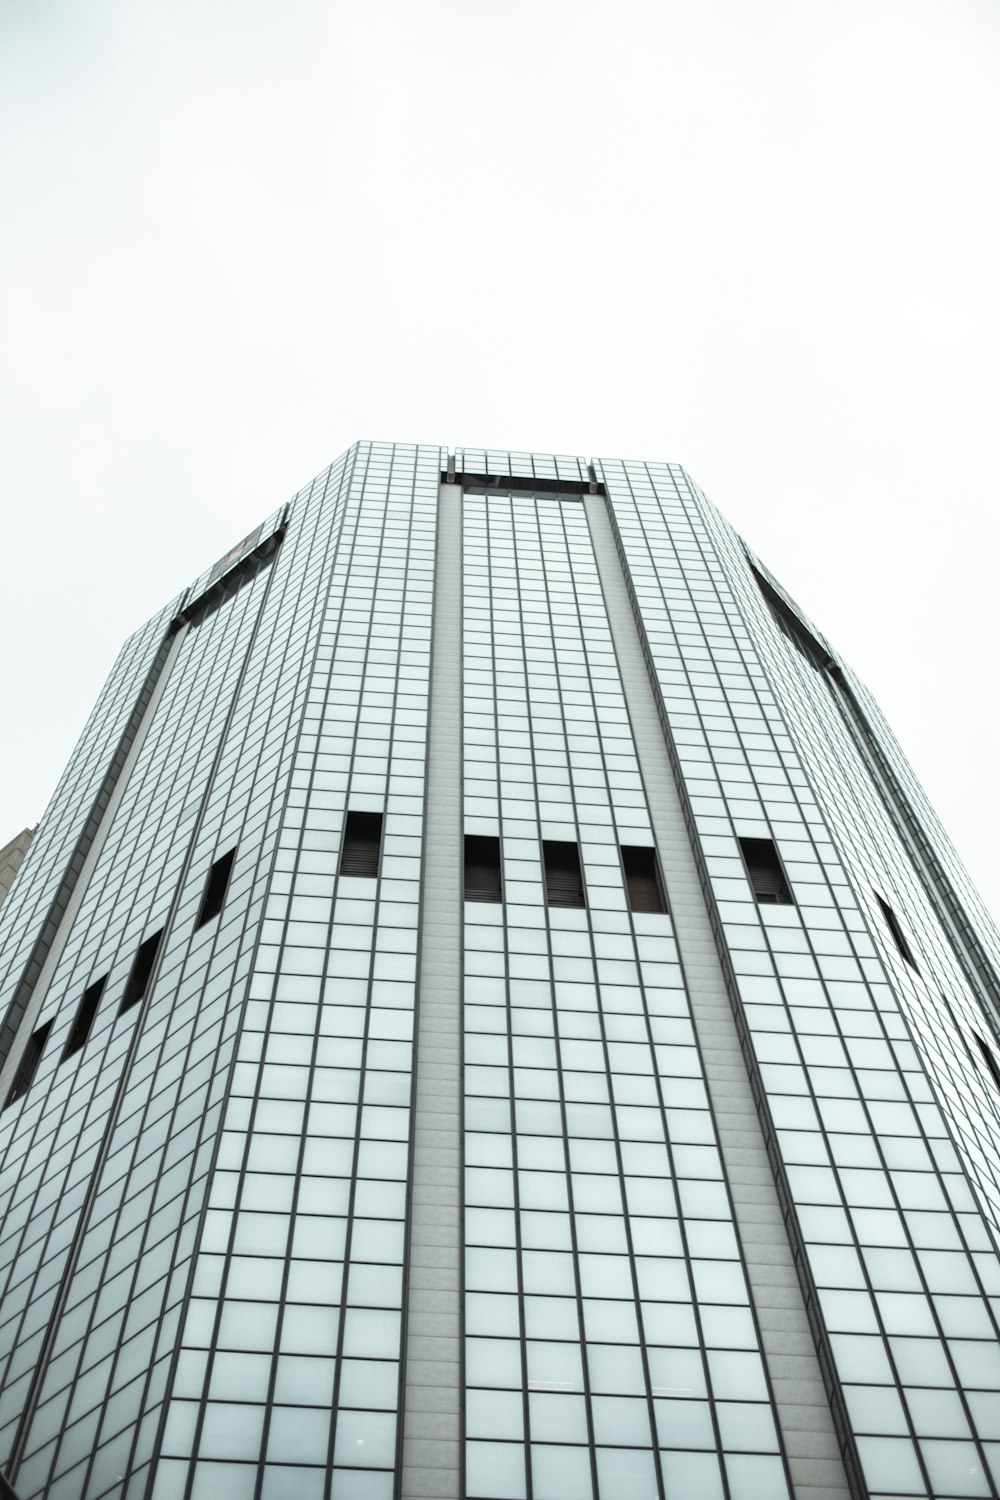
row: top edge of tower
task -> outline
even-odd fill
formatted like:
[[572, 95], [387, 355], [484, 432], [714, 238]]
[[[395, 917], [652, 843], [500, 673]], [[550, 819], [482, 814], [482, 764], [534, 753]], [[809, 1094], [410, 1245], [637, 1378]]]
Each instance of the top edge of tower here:
[[473, 476], [503, 482], [506, 478], [526, 489], [535, 480], [540, 488], [605, 486], [609, 494], [622, 485], [633, 487], [636, 482], [681, 481], [695, 487], [682, 465], [671, 462], [514, 449], [358, 438], [215, 561], [209, 564], [150, 620], [138, 629], [144, 629], [162, 616], [179, 619], [210, 589], [217, 588], [233, 570], [245, 569], [249, 560], [282, 533], [293, 510], [321, 496], [338, 474], [353, 471], [351, 484], [378, 481], [381, 475], [407, 469], [425, 481], [431, 474], [440, 474], [441, 478]]
[[329, 467], [364, 451], [371, 458], [387, 459], [404, 455], [425, 458], [439, 454], [443, 471], [450, 466], [456, 471], [503, 477], [585, 480], [591, 467], [600, 467], [610, 472], [688, 475], [683, 465], [671, 460], [516, 449], [507, 449], [482, 445], [460, 445], [357, 439]]

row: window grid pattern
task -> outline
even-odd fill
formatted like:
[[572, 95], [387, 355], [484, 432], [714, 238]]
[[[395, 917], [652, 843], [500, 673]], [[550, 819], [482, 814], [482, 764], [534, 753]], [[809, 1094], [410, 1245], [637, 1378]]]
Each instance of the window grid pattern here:
[[[61, 1193], [49, 1182], [42, 1201], [50, 1219], [54, 1192], [61, 1217], [48, 1238], [57, 1252], [75, 1232], [64, 1210], [78, 1218], [101, 1144], [108, 1146], [17, 1478], [19, 1494], [103, 1495], [129, 1467], [135, 1486], [152, 1450], [289, 768], [289, 725], [302, 718], [305, 694], [302, 659], [311, 603], [317, 599], [322, 554], [310, 553], [309, 537], [283, 555], [285, 574], [260, 611], [265, 575], [198, 631], [200, 666], [185, 660], [183, 642], [60, 963], [100, 962], [100, 944], [117, 949], [106, 997], [77, 1072], [54, 1068], [50, 1102], [67, 1106], [58, 1127], [65, 1147], [52, 1139], [41, 1149], [47, 1167], [62, 1165], [78, 1140]], [[118, 999], [139, 937], [150, 926], [156, 900], [167, 904], [177, 892], [184, 851], [197, 835], [149, 1004], [115, 1022]], [[239, 856], [221, 920], [190, 940], [206, 874], [219, 846], [241, 840]], [[114, 1121], [107, 1120], [137, 1017], [143, 1028]], [[58, 969], [42, 1012], [53, 1008], [67, 1032], [72, 1019], [61, 997]], [[220, 748], [211, 785], [205, 785], [212, 748], [228, 715], [227, 741]], [[119, 907], [134, 909], [124, 930], [111, 929]], [[333, 470], [312, 487], [319, 497], [330, 482], [337, 493]], [[240, 696], [232, 700], [241, 662], [247, 663]], [[92, 927], [100, 935], [96, 958], [87, 949]], [[180, 742], [162, 745], [181, 720]], [[144, 858], [160, 860], [150, 883]], [[23, 1404], [13, 1384], [2, 1400]], [[117, 868], [108, 848], [121, 841]], [[57, 1063], [58, 1048], [47, 1048], [50, 1067]], [[44, 1112], [41, 1077], [34, 1091]], [[218, 650], [202, 631], [216, 632]], [[40, 1215], [28, 1217], [33, 1235]]]
[[562, 480], [577, 483], [587, 482], [589, 477], [585, 461], [576, 455], [554, 455], [522, 451], [508, 451], [466, 447], [456, 449], [454, 469], [459, 473], [484, 474], [493, 477], [514, 477], [522, 479]]
[[[890, 819], [851, 734], [844, 731], [844, 712], [831, 711], [828, 696], [811, 692], [810, 673], [795, 673], [765, 629], [758, 641], [773, 677], [789, 692], [788, 715], [797, 727], [805, 761], [820, 786], [827, 787], [831, 825], [849, 850], [874, 914], [873, 930], [882, 938], [882, 950], [894, 958], [892, 945], [884, 940], [900, 917], [878, 896], [879, 881], [889, 881], [904, 911], [913, 914], [921, 944], [933, 971], [926, 984], [909, 984], [906, 970], [894, 965], [894, 979], [902, 981], [901, 999], [930, 1078], [994, 1224], [1000, 1229], [1000, 1152], [995, 1143], [994, 1101], [984, 1080], [973, 1077], [970, 1088], [962, 1067], [968, 1041], [979, 1027], [992, 1034], [991, 1056], [1000, 1056], [1000, 1019], [989, 999], [978, 1000], [906, 855], [898, 846], [898, 821]], [[936, 843], [931, 856], [977, 923], [976, 941], [995, 971], [1000, 970], [1000, 942], [993, 924], [883, 718], [864, 687], [841, 661], [836, 667], [857, 707], [846, 714], [849, 722], [861, 711], [878, 739], [879, 752], [916, 816], [916, 826], [934, 827]], [[901, 922], [902, 947], [897, 940], [896, 950], [920, 970]], [[844, 707], [842, 690], [829, 683], [834, 700]], [[727, 529], [721, 525], [721, 545], [728, 543]], [[755, 601], [751, 598], [748, 614], [753, 621]], [[882, 851], [893, 851], [888, 864]], [[805, 620], [807, 633], [816, 633]]]
[[[361, 444], [354, 452], [336, 555], [323, 571], [323, 618], [224, 1120], [157, 1464], [157, 1494], [248, 1494], [349, 1495], [391, 1500], [396, 1465], [406, 1198], [409, 1163], [412, 1050], [439, 450]], [[379, 878], [337, 875], [346, 808], [384, 816]]]
[[[271, 563], [175, 637], [136, 751], [27, 1031], [49, 1030], [30, 1089], [0, 1116], [0, 1466], [15, 1446], [21, 1500], [206, 1500], [229, 1494], [321, 1500], [394, 1500], [399, 1454], [397, 1427], [435, 530], [441, 470], [512, 477], [521, 488], [465, 497], [465, 832], [501, 841], [503, 898], [465, 906], [466, 1468], [469, 1500], [605, 1500], [644, 1492], [661, 1500], [781, 1500], [787, 1481], [669, 914], [630, 910], [619, 849], [653, 843], [583, 505], [551, 494], [553, 484], [590, 484], [589, 466], [568, 456], [359, 444], [258, 529], [289, 528]], [[1000, 1102], [988, 1064], [1000, 1051], [821, 670], [773, 618], [735, 534], [676, 466], [603, 463], [611, 510], [762, 1112], [861, 1486], [874, 1499], [999, 1496]], [[126, 642], [0, 914], [0, 1008], [21, 997], [51, 938], [51, 910], [65, 898], [179, 611], [212, 583], [211, 569]], [[839, 667], [993, 959], [997, 935], [869, 694]], [[346, 808], [385, 817], [378, 879], [337, 877]], [[587, 908], [545, 907], [542, 841], [580, 847]], [[774, 839], [796, 905], [755, 903], [737, 840]], [[164, 929], [147, 993], [125, 1016], [117, 1013], [139, 944]], [[194, 930], [212, 862], [237, 849], [220, 916]], [[107, 976], [85, 1044], [66, 1055], [87, 986]], [[879, 896], [897, 913], [917, 967], [905, 962], [879, 910]]]
[[[160, 651], [169, 622], [175, 619], [186, 599], [196, 599], [210, 581], [212, 570], [207, 570], [188, 590], [176, 597], [125, 642], [29, 848], [24, 876], [5, 903], [0, 935], [0, 1014], [5, 1020], [31, 956], [44, 932], [48, 915], [63, 888], [70, 854], [83, 835], [104, 787], [110, 765]], [[261, 524], [256, 534], [261, 537], [273, 534], [283, 515], [284, 507]]]
[[[936, 1031], [933, 1060], [950, 1120], [956, 1119], [938, 1068], [949, 1026], [919, 1023], [935, 1011], [933, 988], [906, 964], [888, 933], [878, 934], [874, 888], [910, 917], [918, 963], [967, 998], [963, 982], [829, 695], [817, 690], [815, 670], [776, 628], [753, 580], [738, 540], [677, 467], [604, 462], [600, 466], [690, 816], [790, 1200], [804, 1245], [828, 1352], [839, 1379], [853, 1448], [872, 1496], [996, 1496], [1000, 1360], [989, 1296], [999, 1290], [997, 1253], [920, 1055]], [[738, 856], [737, 838], [774, 838], [797, 905], [756, 907]]]
[[[466, 1492], [471, 1498], [565, 1500], [644, 1494], [679, 1500], [787, 1494], [785, 1472], [670, 917], [629, 911], [618, 845], [652, 845], [652, 834], [584, 510], [577, 502], [495, 493], [464, 499], [464, 792], [466, 833], [502, 837], [505, 905], [467, 904], [465, 910]], [[585, 874], [587, 910], [545, 907], [541, 840], [578, 842]]]
[[[831, 695], [811, 690], [810, 669], [801, 670], [765, 628], [759, 648], [781, 690], [805, 763], [816, 786], [821, 788], [829, 823], [855, 877], [875, 937], [927, 1076], [995, 1231], [1000, 1231], [1000, 1144], [996, 1130], [996, 1101], [987, 1078], [977, 1066], [969, 1072], [969, 1043], [978, 1030], [991, 1033], [991, 1055], [998, 1056], [995, 1013], [984, 1015], [908, 857], [899, 846], [898, 833]], [[891, 738], [881, 746], [901, 784], [918, 786]], [[953, 855], [949, 877], [965, 902], [969, 883]], [[992, 948], [993, 924], [986, 922], [979, 933]], [[915, 799], [923, 822], [926, 798]], [[856, 680], [851, 689], [861, 699]]]
[[[176, 889], [180, 845], [175, 832], [179, 811], [196, 784], [203, 788], [227, 697], [246, 648], [247, 616], [232, 620], [235, 639], [220, 640], [221, 651], [179, 656], [50, 985], [41, 1015], [56, 1018], [53, 1035], [29, 1098], [0, 1135], [5, 1180], [10, 1182], [0, 1253], [11, 1278], [3, 1289], [0, 1349], [25, 1370], [20, 1383], [8, 1379], [0, 1405], [5, 1438], [19, 1419], [33, 1364], [38, 1358], [91, 1180], [111, 1122], [111, 1112], [133, 1031], [134, 1015], [118, 1018], [119, 1005], [142, 938], [149, 928], [162, 927], [170, 901], [165, 882]], [[105, 971], [110, 976], [89, 1043], [76, 1061], [61, 1058], [73, 1020], [76, 994], [82, 982]], [[56, 1406], [39, 1413], [38, 1430], [52, 1438], [59, 1425]], [[109, 1230], [101, 1202], [91, 1233], [95, 1239]], [[203, 737], [194, 731], [207, 703], [214, 707]], [[112, 1148], [110, 1170], [121, 1172], [120, 1159]], [[63, 1322], [64, 1338], [74, 1326], [71, 1318]]]
[[974, 923], [976, 940], [982, 945], [995, 972], [1000, 972], [1000, 932], [992, 915], [985, 907], [979, 893], [970, 878], [879, 707], [866, 687], [841, 661], [839, 665], [853, 695], [878, 741], [879, 748], [914, 812], [924, 837], [929, 836], [932, 846], [927, 846], [924, 852], [940, 867], [957, 894], [966, 914]]
[[4, 901], [0, 929], [0, 1017], [6, 1017], [28, 963], [46, 925], [46, 919], [63, 886], [70, 855], [84, 831], [106, 778], [107, 770], [129, 722], [135, 704], [159, 652], [167, 625], [181, 600], [176, 599], [125, 642], [25, 856], [18, 882]]

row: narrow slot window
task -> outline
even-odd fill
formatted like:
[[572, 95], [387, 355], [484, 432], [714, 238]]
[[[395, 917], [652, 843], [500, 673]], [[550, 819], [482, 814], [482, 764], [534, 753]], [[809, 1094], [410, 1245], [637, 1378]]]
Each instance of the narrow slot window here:
[[1000, 1092], [1000, 1069], [992, 1050], [984, 1039], [977, 1033], [973, 1033], [981, 1057], [987, 1071], [992, 1079], [994, 1085]]
[[63, 1059], [68, 1058], [83, 1048], [88, 1038], [107, 980], [106, 974], [86, 989], [79, 1005], [74, 1023], [64, 1050]]
[[772, 840], [764, 838], [740, 838], [738, 841], [749, 881], [758, 904], [794, 904], [794, 900], [783, 870], [777, 848]]
[[345, 824], [344, 837], [339, 869], [339, 875], [367, 878], [377, 878], [379, 871], [383, 818], [382, 814], [357, 811], [348, 811]]
[[621, 855], [630, 910], [634, 912], [653, 913], [664, 913], [667, 909], [655, 851], [652, 847], [638, 846], [621, 846]]
[[464, 841], [464, 897], [466, 901], [499, 903], [503, 900], [501, 865], [500, 842], [498, 837], [466, 835]]
[[763, 575], [753, 561], [748, 559], [753, 576], [777, 626], [807, 661], [817, 670], [833, 665], [832, 658], [793, 607], [790, 600]]
[[35, 1031], [29, 1039], [21, 1058], [10, 1090], [4, 1105], [5, 1108], [13, 1104], [27, 1093], [34, 1079], [53, 1021], [49, 1021]]
[[543, 855], [547, 906], [553, 907], [567, 907], [582, 908], [586, 905], [578, 845], [572, 842], [544, 840], [543, 845]]
[[142, 999], [146, 992], [163, 934], [162, 929], [143, 942], [139, 947], [119, 1010], [120, 1015], [133, 1007]]
[[200, 928], [219, 915], [223, 907], [236, 853], [235, 847], [214, 861], [210, 869], [196, 923], [196, 930]]
[[902, 957], [912, 968], [917, 969], [916, 962], [900, 923], [894, 912], [884, 899], [876, 891], [875, 896], [881, 911], [895, 943]]

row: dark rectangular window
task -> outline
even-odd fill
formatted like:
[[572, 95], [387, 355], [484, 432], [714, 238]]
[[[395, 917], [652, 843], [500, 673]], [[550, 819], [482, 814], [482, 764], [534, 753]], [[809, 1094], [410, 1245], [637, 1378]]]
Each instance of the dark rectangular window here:
[[29, 1039], [21, 1058], [5, 1103], [5, 1108], [23, 1097], [28, 1091], [33, 1081], [44, 1050], [45, 1044], [53, 1022], [49, 1021], [35, 1031]]
[[77, 1011], [75, 1020], [63, 1053], [64, 1059], [82, 1049], [88, 1038], [107, 979], [107, 974], [86, 988]]
[[621, 855], [630, 909], [634, 912], [664, 913], [667, 909], [655, 851], [652, 847], [638, 846], [621, 846]]
[[339, 875], [372, 878], [378, 877], [383, 821], [383, 814], [357, 811], [347, 812], [339, 870]]
[[145, 995], [163, 934], [162, 929], [145, 940], [139, 947], [119, 1010], [119, 1015], [136, 1005]]
[[196, 923], [196, 930], [204, 925], [220, 914], [223, 907], [236, 853], [235, 847], [214, 861], [210, 869]]
[[582, 908], [586, 906], [578, 846], [575, 842], [544, 840], [543, 845], [543, 854], [547, 905], [554, 907], [571, 907]]
[[994, 1085], [1000, 1092], [1000, 1068], [993, 1054], [992, 1050], [984, 1039], [978, 1033], [973, 1033], [980, 1054], [983, 1062], [992, 1079]]
[[895, 943], [901, 955], [910, 966], [917, 970], [917, 965], [902, 928], [896, 915], [883, 898], [875, 892], [876, 899]]
[[464, 841], [464, 899], [468, 901], [500, 903], [503, 899], [502, 887], [500, 843], [499, 837], [466, 835]]
[[750, 884], [758, 904], [795, 904], [774, 842], [766, 838], [740, 838], [738, 841]]
[[504, 499], [507, 495], [531, 494], [541, 496], [554, 496], [561, 500], [578, 500], [587, 494], [606, 494], [605, 487], [596, 477], [593, 469], [588, 467], [587, 478], [516, 475], [503, 475], [458, 471], [451, 467], [441, 471], [441, 482], [459, 484], [466, 493], [494, 495]]

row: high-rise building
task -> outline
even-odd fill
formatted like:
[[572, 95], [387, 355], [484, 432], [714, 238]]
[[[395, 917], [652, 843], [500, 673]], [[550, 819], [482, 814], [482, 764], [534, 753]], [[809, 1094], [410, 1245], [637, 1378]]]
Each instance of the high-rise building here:
[[0, 913], [0, 1466], [20, 1500], [459, 1500], [829, 1500], [1000, 1495], [1000, 1050], [1000, 950], [996, 932], [873, 701], [833, 649], [678, 466], [361, 442], [170, 602], [126, 643]]

